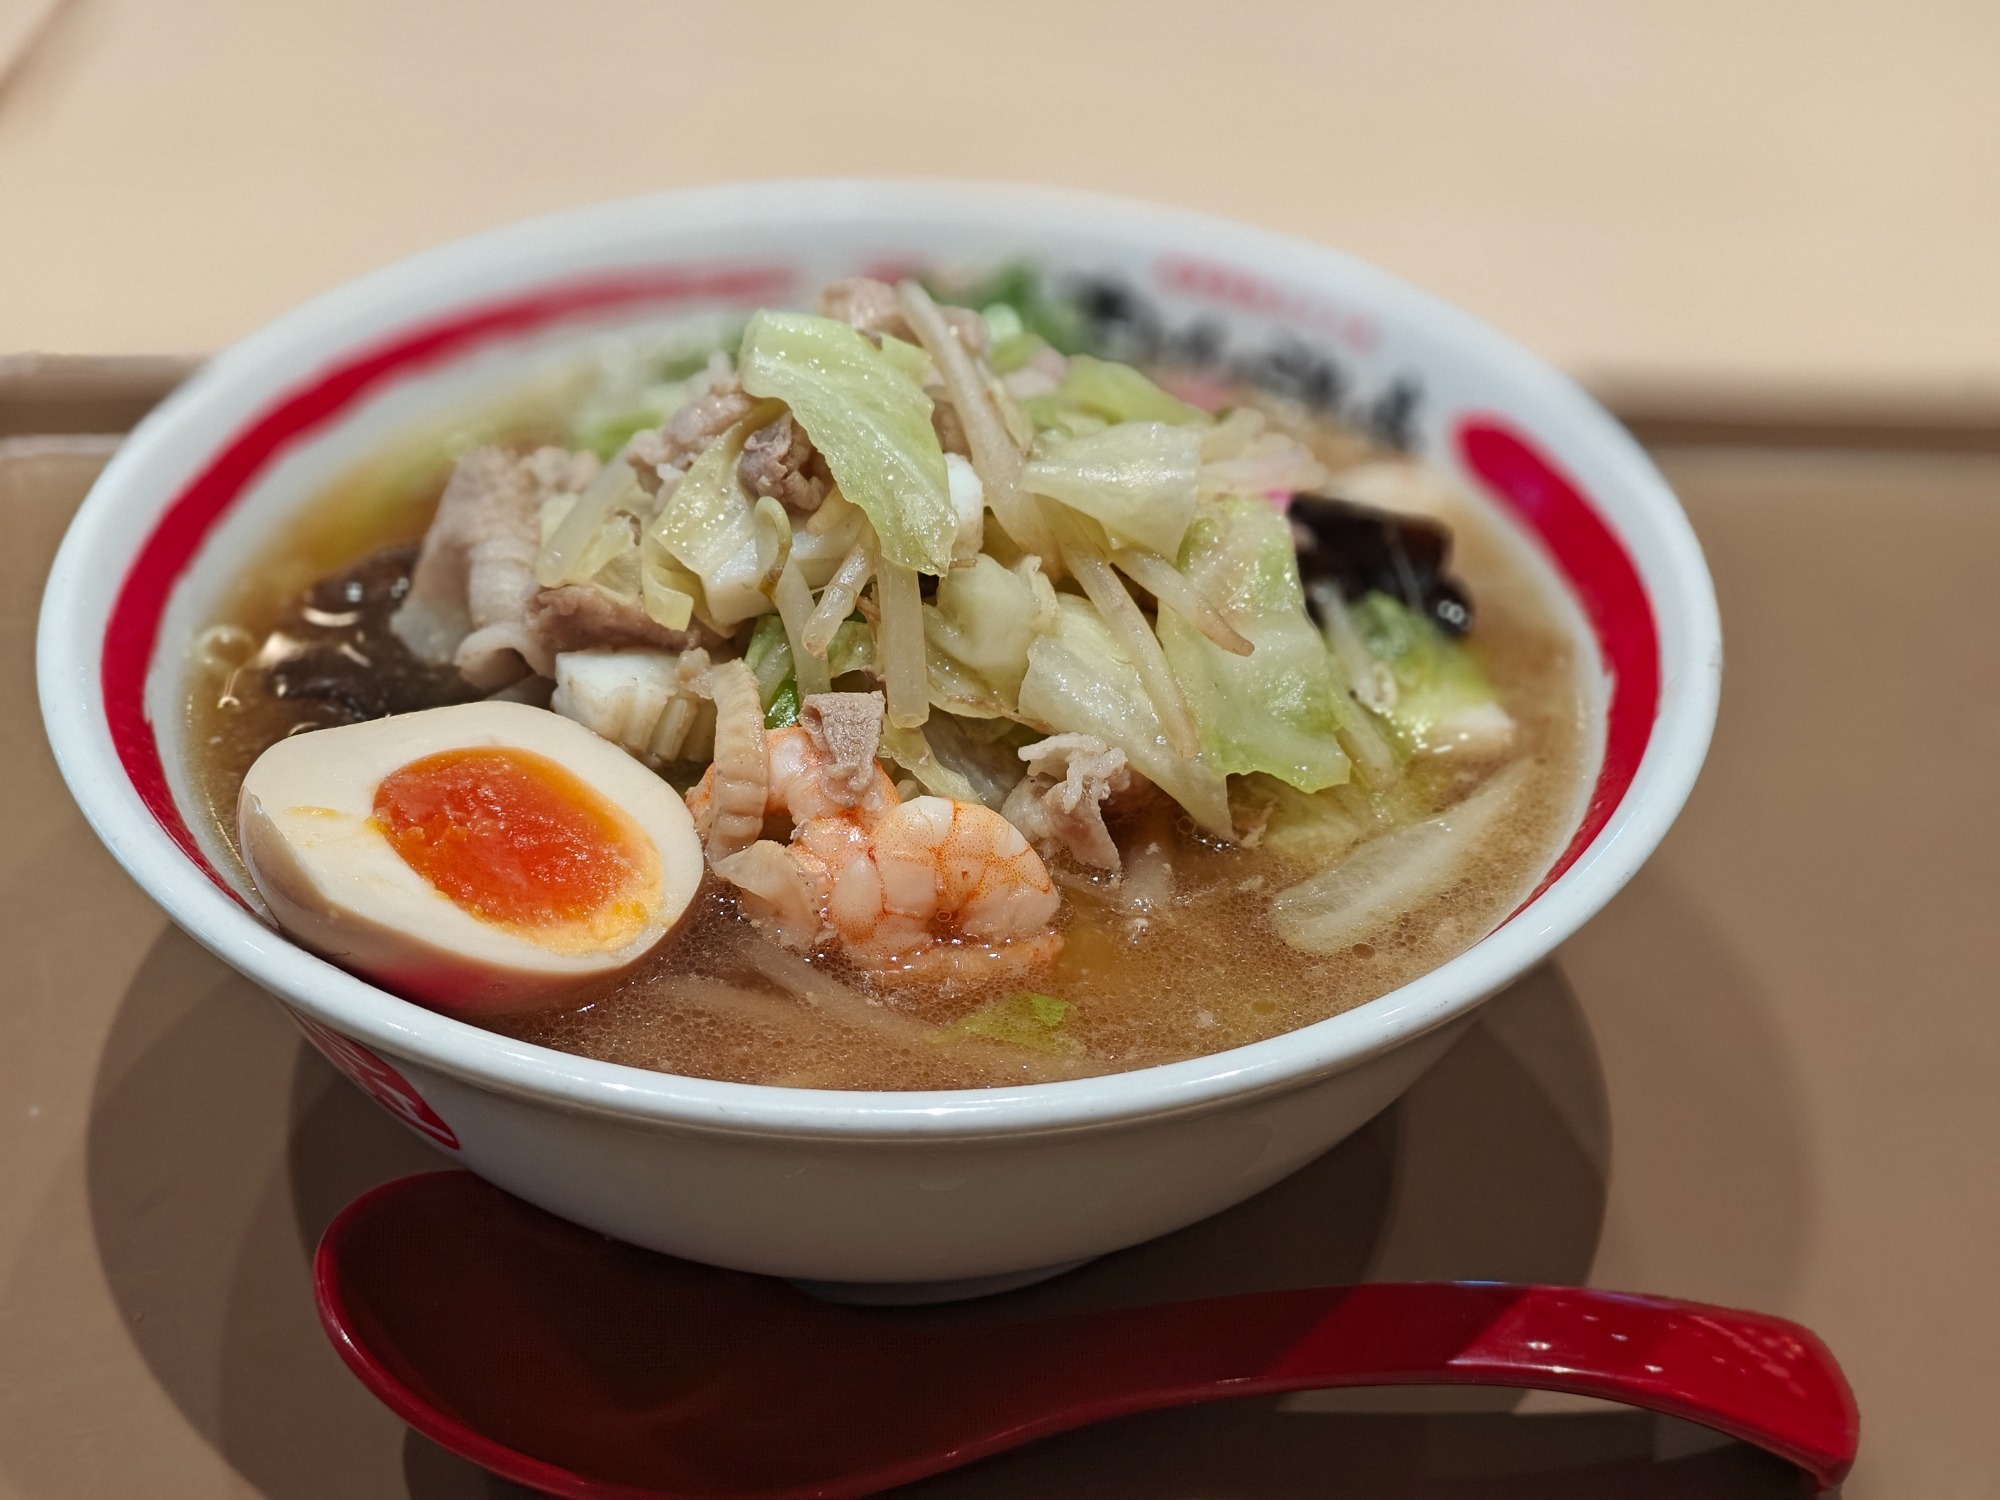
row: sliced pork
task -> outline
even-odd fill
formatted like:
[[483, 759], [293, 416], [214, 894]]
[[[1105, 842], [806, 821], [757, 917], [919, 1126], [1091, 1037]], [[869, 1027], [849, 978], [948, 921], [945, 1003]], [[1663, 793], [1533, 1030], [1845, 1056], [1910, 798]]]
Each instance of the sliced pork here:
[[1019, 750], [1029, 772], [1009, 795], [1001, 811], [1044, 854], [1060, 849], [1080, 865], [1117, 872], [1122, 866], [1121, 854], [1104, 821], [1104, 805], [1110, 797], [1130, 790], [1135, 782], [1122, 749], [1107, 747], [1103, 740], [1090, 734], [1068, 733], [1053, 736]]

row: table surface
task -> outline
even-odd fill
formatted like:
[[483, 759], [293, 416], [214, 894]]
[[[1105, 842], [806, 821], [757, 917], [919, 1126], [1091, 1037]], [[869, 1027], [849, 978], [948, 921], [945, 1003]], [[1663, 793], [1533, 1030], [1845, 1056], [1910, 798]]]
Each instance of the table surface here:
[[[1660, 455], [1708, 548], [1730, 653], [1720, 726], [1701, 785], [1656, 858], [1559, 956], [1492, 1004], [1466, 1039], [1398, 1105], [1299, 1176], [1217, 1219], [964, 1314], [990, 1317], [1289, 1285], [1441, 1277], [1576, 1281], [1767, 1309], [1815, 1326], [1847, 1364], [1864, 1417], [1851, 1498], [1993, 1495], [2000, 1454], [1989, 1398], [2000, 1386], [2000, 1201], [1990, 1189], [1999, 1133], [2000, 797], [1990, 772], [2000, 743], [2000, 456], [1677, 449]], [[462, 1498], [514, 1494], [407, 1432], [345, 1373], [314, 1324], [307, 1258], [321, 1228], [360, 1189], [437, 1161], [330, 1071], [268, 1000], [166, 923], [95, 842], [59, 783], [33, 706], [32, 620], [48, 558], [111, 440], [73, 437], [0, 441], [0, 866], [0, 1459], [0, 1500], [84, 1495]], [[1317, 1496], [1340, 1474], [1375, 1496], [1758, 1496], [1796, 1493], [1779, 1465], [1678, 1423], [1541, 1396], [1390, 1392], [1309, 1396], [1141, 1418], [1055, 1440], [921, 1487], [926, 1497]]]
[[932, 4], [903, 0], [691, 6], [620, 0], [557, 7], [534, 0], [353, 0], [313, 5], [254, 0], [0, 0], [0, 47], [52, 9], [0, 96], [0, 354], [186, 352], [216, 349], [306, 296], [417, 249], [511, 219], [608, 197], [736, 178], [837, 174], [939, 175], [1052, 181], [1208, 210], [1345, 247], [1463, 303], [1604, 390], [1752, 401], [1771, 391], [2000, 415], [2000, 7], [1987, 0], [1523, 0], [1381, 6], [1353, 0], [1131, 0]]

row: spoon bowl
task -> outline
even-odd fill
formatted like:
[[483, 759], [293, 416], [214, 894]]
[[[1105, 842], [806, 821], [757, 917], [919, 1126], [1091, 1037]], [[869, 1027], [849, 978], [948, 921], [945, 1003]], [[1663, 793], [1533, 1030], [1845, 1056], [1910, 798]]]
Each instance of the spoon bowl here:
[[781, 1281], [675, 1260], [613, 1241], [538, 1210], [461, 1171], [391, 1182], [354, 1201], [327, 1230], [314, 1261], [319, 1315], [344, 1360], [371, 1391], [426, 1437], [499, 1475], [575, 1500], [820, 1500], [871, 1494], [1055, 1432], [1130, 1413], [1240, 1396], [1363, 1385], [1454, 1384], [1539, 1388], [1602, 1397], [1704, 1424], [1779, 1454], [1828, 1489], [1852, 1466], [1859, 1429], [1852, 1393], [1830, 1353], [1806, 1328], [1765, 1315], [1587, 1289], [1473, 1283], [1381, 1284], [1261, 1293], [1036, 1321], [961, 1327], [826, 1304]]

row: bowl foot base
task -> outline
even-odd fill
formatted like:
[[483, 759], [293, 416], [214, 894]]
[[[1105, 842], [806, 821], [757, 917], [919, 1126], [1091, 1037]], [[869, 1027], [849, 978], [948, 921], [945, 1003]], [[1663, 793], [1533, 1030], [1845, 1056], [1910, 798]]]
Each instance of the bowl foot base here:
[[846, 1282], [793, 1279], [792, 1284], [825, 1302], [856, 1306], [912, 1306], [971, 1299], [1023, 1288], [1079, 1268], [1094, 1256], [1055, 1265], [982, 1277], [928, 1282]]

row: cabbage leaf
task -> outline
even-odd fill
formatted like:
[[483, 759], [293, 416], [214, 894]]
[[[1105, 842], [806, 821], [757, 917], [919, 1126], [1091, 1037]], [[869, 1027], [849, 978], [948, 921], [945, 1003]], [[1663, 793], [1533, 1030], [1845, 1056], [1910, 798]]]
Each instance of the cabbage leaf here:
[[643, 537], [640, 549], [639, 581], [642, 604], [649, 617], [670, 630], [687, 629], [701, 586], [700, 580], [677, 563], [655, 536]]
[[1185, 759], [1173, 751], [1138, 673], [1093, 605], [1075, 595], [1058, 595], [1054, 629], [1037, 637], [1029, 648], [1028, 667], [1019, 691], [1020, 715], [1055, 732], [1076, 732], [1096, 735], [1108, 745], [1124, 749], [1128, 762], [1180, 804], [1202, 827], [1221, 838], [1234, 839], [1224, 773], [1204, 754]]
[[964, 802], [981, 801], [971, 781], [937, 755], [928, 742], [924, 730], [885, 724], [881, 736], [881, 754], [910, 774], [928, 793]]
[[1369, 834], [1379, 831], [1376, 819], [1359, 816], [1348, 806], [1349, 788], [1336, 787], [1306, 794], [1269, 775], [1253, 774], [1230, 781], [1232, 806], [1239, 829], [1256, 832], [1258, 846], [1297, 868], [1319, 870], [1332, 865]]
[[838, 626], [828, 646], [827, 659], [829, 675], [836, 680], [845, 675], [856, 672], [873, 673], [876, 667], [873, 628], [859, 617], [851, 617]]
[[1262, 500], [1237, 498], [1206, 506], [1189, 532], [1180, 557], [1181, 571], [1232, 627], [1253, 644], [1247, 657], [1226, 652], [1169, 609], [1160, 611], [1157, 632], [1200, 731], [1204, 758], [1225, 774], [1264, 772], [1306, 793], [1347, 781], [1351, 764], [1335, 735], [1340, 724], [1335, 686], [1323, 637], [1307, 615], [1289, 526], [1282, 514]]
[[1028, 650], [1037, 634], [1054, 623], [1055, 594], [1032, 556], [1021, 559], [1011, 570], [983, 552], [969, 568], [954, 569], [939, 582], [934, 603], [925, 607], [926, 639], [932, 651], [944, 653], [1010, 701], [1016, 695], [1028, 664]]
[[737, 466], [746, 437], [777, 414], [776, 404], [767, 403], [714, 441], [695, 458], [648, 530], [666, 552], [701, 581], [706, 618], [724, 632], [745, 620], [768, 612], [774, 607], [758, 586], [761, 573], [757, 552], [753, 503], [738, 479]]
[[1385, 705], [1382, 716], [1397, 747], [1407, 753], [1503, 754], [1511, 745], [1515, 727], [1468, 645], [1447, 636], [1432, 620], [1382, 592], [1370, 592], [1350, 607], [1349, 616], [1366, 649], [1389, 668], [1396, 687], [1393, 701]]
[[1099, 521], [1114, 538], [1174, 557], [1197, 509], [1200, 435], [1198, 430], [1154, 421], [1121, 423], [1094, 433], [1062, 439], [1044, 435], [1023, 473], [1023, 486], [1033, 493], [1050, 497]]
[[1076, 429], [1076, 418], [1102, 422], [1167, 422], [1173, 426], [1210, 426], [1215, 419], [1205, 411], [1163, 391], [1130, 365], [1081, 354], [1072, 358], [1059, 386], [1049, 394], [1029, 397], [1024, 407], [1038, 428]]
[[1043, 993], [1023, 991], [988, 1005], [933, 1035], [940, 1045], [966, 1039], [979, 1039], [1051, 1054], [1080, 1052], [1081, 1044], [1063, 1028], [1071, 1003]]
[[972, 789], [973, 798], [998, 813], [1010, 793], [1026, 772], [1017, 750], [1040, 737], [1031, 729], [1005, 718], [973, 719], [948, 712], [935, 715], [925, 725], [924, 736], [931, 754], [944, 766], [961, 776]]
[[816, 315], [765, 310], [753, 316], [745, 331], [738, 364], [739, 381], [750, 394], [783, 400], [827, 463], [843, 495], [868, 514], [886, 557], [919, 572], [942, 574], [949, 569], [956, 517], [950, 498], [943, 453], [931, 421], [933, 404], [898, 357], [884, 353], [849, 325]]

